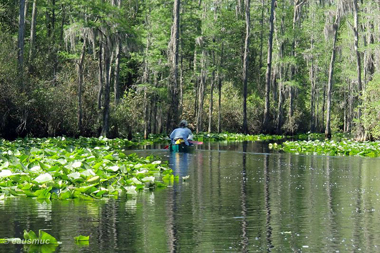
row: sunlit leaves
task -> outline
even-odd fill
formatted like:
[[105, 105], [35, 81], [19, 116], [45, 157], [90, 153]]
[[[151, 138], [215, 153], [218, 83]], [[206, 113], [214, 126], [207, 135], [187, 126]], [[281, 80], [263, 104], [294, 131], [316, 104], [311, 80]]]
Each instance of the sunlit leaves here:
[[299, 154], [307, 154], [330, 155], [343, 155], [347, 156], [350, 155], [354, 155], [370, 157], [376, 157], [380, 156], [380, 142], [360, 142], [348, 140], [344, 140], [340, 141], [329, 140], [323, 141], [316, 140], [314, 141], [287, 141], [279, 145], [272, 145], [271, 148], [275, 149], [279, 149], [287, 152]]
[[193, 137], [197, 140], [201, 141], [205, 140], [210, 141], [259, 141], [276, 140], [283, 139], [286, 137], [283, 135], [262, 135], [264, 134], [256, 135], [247, 135], [243, 134], [233, 133], [223, 132], [225, 133], [218, 133], [220, 134], [214, 133], [209, 134], [207, 133], [197, 134]]
[[134, 154], [127, 156], [122, 150], [128, 143], [121, 139], [109, 140], [102, 138], [83, 138], [77, 139], [52, 138], [44, 139], [17, 140], [13, 142], [3, 141], [0, 147], [0, 196], [20, 195], [42, 199], [58, 199], [62, 200], [76, 198], [84, 200], [91, 200], [95, 198], [118, 197], [120, 193], [129, 191], [129, 186], [134, 186], [136, 190], [147, 188], [153, 188], [160, 184], [161, 172], [165, 175], [171, 175], [172, 171], [167, 169], [167, 165], [153, 157], [141, 158]]

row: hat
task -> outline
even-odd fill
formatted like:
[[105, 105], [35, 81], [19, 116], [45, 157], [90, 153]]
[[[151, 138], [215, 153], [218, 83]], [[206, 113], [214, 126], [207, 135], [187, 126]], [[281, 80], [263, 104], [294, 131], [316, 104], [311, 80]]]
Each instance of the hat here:
[[181, 122], [179, 124], [180, 127], [187, 127], [188, 124], [186, 120], [181, 120]]

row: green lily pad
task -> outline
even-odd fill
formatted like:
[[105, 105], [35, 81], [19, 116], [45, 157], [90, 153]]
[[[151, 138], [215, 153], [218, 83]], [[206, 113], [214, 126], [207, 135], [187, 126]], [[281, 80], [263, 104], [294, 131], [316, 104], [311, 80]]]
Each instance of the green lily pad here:
[[74, 172], [67, 175], [67, 176], [72, 179], [76, 180], [77, 179], [81, 179], [81, 174], [78, 172]]
[[120, 148], [129, 145], [129, 141], [118, 139], [114, 140], [93, 138], [85, 138], [73, 139], [60, 137], [58, 138], [50, 138], [17, 140], [13, 142], [0, 140], [0, 197], [4, 199], [9, 195], [34, 197], [39, 201], [48, 201], [52, 199], [64, 200], [68, 199], [91, 200], [95, 198], [112, 197], [117, 198], [124, 191], [124, 187], [135, 185], [135, 190], [143, 189], [149, 183], [149, 187], [161, 184], [155, 180], [162, 176], [173, 174], [166, 164], [162, 164], [158, 159], [152, 157], [142, 158], [134, 154], [126, 156]]
[[76, 237], [74, 237], [74, 238], [76, 242], [81, 241], [89, 241], [89, 236], [86, 236], [80, 235]]

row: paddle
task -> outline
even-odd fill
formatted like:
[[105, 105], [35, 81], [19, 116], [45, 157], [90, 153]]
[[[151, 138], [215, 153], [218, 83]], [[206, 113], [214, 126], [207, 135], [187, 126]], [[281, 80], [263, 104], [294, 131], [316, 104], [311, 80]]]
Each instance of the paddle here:
[[202, 142], [189, 140], [188, 142], [195, 145], [201, 145], [204, 143]]

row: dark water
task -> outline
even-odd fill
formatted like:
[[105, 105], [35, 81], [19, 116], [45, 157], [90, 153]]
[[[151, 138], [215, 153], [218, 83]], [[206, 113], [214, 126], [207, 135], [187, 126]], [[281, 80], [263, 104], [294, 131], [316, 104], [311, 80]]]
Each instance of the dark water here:
[[[159, 155], [169, 162], [175, 173], [181, 176], [191, 176], [185, 181], [180, 180], [174, 187], [143, 192], [135, 198], [86, 202], [80, 201], [56, 201], [40, 203], [31, 198], [16, 198], [0, 200], [0, 238], [21, 237], [24, 229], [37, 231], [42, 228], [62, 242], [55, 252], [248, 252], [281, 252], [380, 252], [380, 159], [372, 158], [347, 157], [309, 156], [275, 153], [270, 153], [265, 145], [258, 143], [247, 143], [225, 144], [221, 143], [198, 146], [194, 153], [187, 154], [179, 153], [169, 154], [168, 150], [158, 149], [135, 151], [141, 155]], [[82, 247], [75, 245], [73, 237], [80, 235], [90, 235], [90, 245]], [[24, 252], [22, 246], [0, 244], [0, 252]]]

